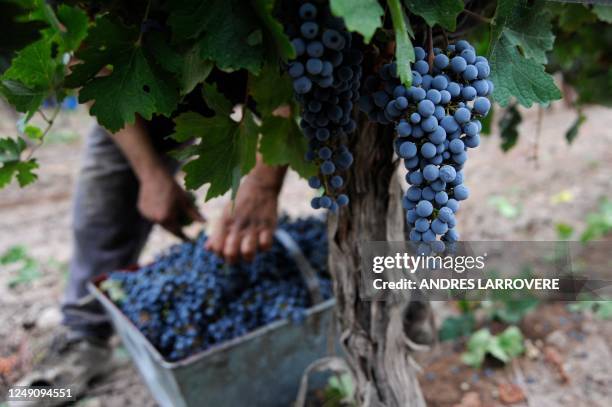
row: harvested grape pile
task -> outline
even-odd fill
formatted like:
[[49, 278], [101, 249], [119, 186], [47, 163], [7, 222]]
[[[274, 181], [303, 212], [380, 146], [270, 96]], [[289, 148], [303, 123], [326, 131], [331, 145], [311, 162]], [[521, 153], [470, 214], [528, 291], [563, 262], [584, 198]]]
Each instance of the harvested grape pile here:
[[[216, 255], [204, 249], [207, 236], [203, 234], [193, 243], [184, 243], [173, 246], [153, 263], [134, 272], [116, 272], [111, 274], [108, 281], [119, 286], [122, 295], [114, 300], [119, 307], [156, 348], [169, 360], [176, 361], [218, 344], [240, 336], [279, 319], [286, 318], [299, 322], [304, 318], [306, 309], [311, 306], [310, 295], [294, 260], [285, 248], [276, 239], [270, 251], [258, 254], [252, 263], [242, 263], [232, 266], [227, 265]], [[327, 239], [325, 223], [313, 217], [291, 221], [282, 218], [278, 225], [293, 238], [318, 275], [323, 298], [330, 298], [332, 294], [331, 282], [327, 273]]]

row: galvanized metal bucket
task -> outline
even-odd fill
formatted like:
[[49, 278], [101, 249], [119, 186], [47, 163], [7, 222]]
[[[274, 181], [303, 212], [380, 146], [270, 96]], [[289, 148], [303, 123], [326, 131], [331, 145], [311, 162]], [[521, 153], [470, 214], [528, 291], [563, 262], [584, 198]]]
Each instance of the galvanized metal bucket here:
[[[177, 362], [168, 362], [136, 327], [97, 286], [107, 277], [103, 276], [89, 283], [89, 289], [106, 310], [117, 332], [157, 402], [164, 407], [196, 407], [287, 406], [292, 404], [298, 391], [301, 376], [306, 368], [314, 361], [329, 354], [337, 346], [333, 311], [335, 300], [331, 299], [318, 304], [307, 310], [305, 320], [299, 324], [281, 320]], [[325, 375], [311, 377], [311, 383], [321, 386]], [[291, 253], [296, 250], [297, 245], [284, 244]], [[286, 240], [288, 236], [282, 236], [279, 240]]]

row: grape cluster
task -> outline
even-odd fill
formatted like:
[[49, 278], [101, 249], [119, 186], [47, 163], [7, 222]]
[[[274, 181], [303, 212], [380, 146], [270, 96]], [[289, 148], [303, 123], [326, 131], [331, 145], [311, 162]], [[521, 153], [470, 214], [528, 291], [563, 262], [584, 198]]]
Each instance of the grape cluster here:
[[[172, 247], [151, 264], [133, 272], [114, 272], [109, 277], [111, 282], [118, 284], [124, 295], [117, 303], [121, 310], [168, 360], [179, 360], [217, 344], [238, 337], [278, 319], [287, 318], [299, 322], [304, 318], [306, 309], [312, 305], [309, 292], [294, 261], [280, 243], [275, 241], [270, 251], [258, 254], [252, 263], [243, 262], [233, 266], [226, 265], [219, 257], [203, 248], [207, 238], [203, 233], [194, 243], [183, 243]], [[330, 298], [332, 294], [331, 282], [327, 273], [327, 236], [324, 222], [313, 218], [300, 219], [292, 222], [285, 218], [280, 221], [279, 226], [292, 236], [318, 275], [323, 298]]]
[[323, 189], [324, 193], [311, 201], [312, 208], [326, 208], [335, 212], [341, 206], [348, 205], [348, 196], [342, 192], [345, 186], [345, 178], [343, 174], [353, 162], [353, 157], [347, 146], [348, 136], [356, 130], [356, 123], [352, 118], [353, 104], [358, 101], [360, 84], [362, 52], [354, 47], [352, 35], [347, 30], [342, 19], [333, 16], [326, 2], [315, 4], [303, 1], [297, 10], [297, 18], [294, 24], [288, 24], [287, 29], [297, 56], [288, 66], [288, 73], [292, 78], [296, 99], [302, 107], [302, 118], [300, 125], [304, 134], [309, 140], [309, 150], [306, 155], [307, 161], [316, 163], [319, 175], [309, 178], [309, 185], [315, 189]]
[[491, 106], [488, 96], [493, 90], [493, 83], [488, 79], [490, 68], [486, 58], [476, 55], [475, 50], [467, 41], [461, 40], [444, 51], [434, 48], [433, 67], [429, 66], [427, 54], [423, 48], [415, 48], [416, 60], [412, 67], [412, 84], [408, 89], [399, 82], [396, 62], [383, 65], [377, 75], [368, 77], [364, 83], [365, 94], [360, 98], [360, 109], [368, 114], [369, 120], [384, 124], [394, 124], [396, 129], [395, 152], [401, 157], [408, 172], [406, 178], [410, 186], [402, 200], [410, 230], [409, 239], [414, 242], [426, 242], [418, 247], [420, 252], [444, 252], [445, 242], [456, 242], [459, 237], [455, 229], [456, 222], [455, 214], [459, 208], [459, 202], [468, 198], [469, 190], [464, 184], [463, 167], [467, 160], [467, 149], [476, 147], [480, 144], [481, 119], [486, 116]]

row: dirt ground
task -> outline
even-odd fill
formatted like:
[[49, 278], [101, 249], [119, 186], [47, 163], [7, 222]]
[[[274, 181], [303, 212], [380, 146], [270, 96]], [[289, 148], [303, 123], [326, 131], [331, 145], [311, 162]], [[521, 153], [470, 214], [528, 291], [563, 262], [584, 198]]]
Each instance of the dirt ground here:
[[[465, 176], [472, 195], [462, 207], [457, 221], [462, 240], [556, 240], [555, 224], [561, 222], [571, 225], [580, 233], [587, 214], [596, 210], [602, 197], [611, 197], [612, 186], [612, 110], [596, 107], [586, 109], [587, 120], [573, 144], [568, 146], [563, 136], [576, 114], [557, 102], [542, 115], [541, 132], [537, 132], [537, 110], [526, 111], [520, 128], [521, 138], [517, 146], [508, 153], [501, 152], [499, 134], [484, 138], [481, 147], [470, 153]], [[8, 283], [15, 278], [13, 271], [0, 269], [0, 394], [36, 361], [36, 350], [41, 348], [59, 322], [58, 310], [67, 271], [66, 264], [71, 256], [71, 191], [78, 172], [83, 138], [94, 123], [84, 111], [64, 113], [52, 132], [49, 143], [36, 153], [41, 165], [39, 182], [23, 190], [13, 186], [0, 191], [0, 254], [12, 246], [23, 245], [40, 266], [42, 274], [29, 283], [10, 288]], [[490, 367], [486, 376], [460, 366], [457, 350], [446, 344], [418, 358], [423, 370], [421, 380], [426, 398], [431, 406], [485, 406], [501, 404], [500, 392], [507, 396], [509, 384], [519, 384], [527, 399], [516, 405], [540, 406], [606, 406], [612, 404], [611, 325], [587, 318], [572, 322], [571, 331], [554, 324], [563, 316], [564, 309], [550, 305], [558, 312], [548, 316], [549, 306], [542, 307], [527, 324], [536, 324], [541, 317], [550, 323], [546, 333], [532, 339], [540, 353], [532, 358], [524, 357], [511, 367]], [[117, 346], [115, 370], [107, 377], [94, 384], [78, 405], [85, 406], [147, 406], [155, 404], [124, 351]], [[281, 210], [294, 216], [312, 213], [309, 204], [312, 191], [292, 172], [285, 182], [280, 201]], [[146, 261], [176, 240], [156, 227], [144, 251], [142, 260]], [[227, 201], [227, 196], [201, 205], [212, 226]], [[16, 117], [5, 111], [0, 113], [0, 135], [13, 133]], [[563, 385], [558, 367], [548, 359], [555, 359], [553, 348], [561, 355], [563, 367], [571, 380]], [[203, 198], [205, 191], [197, 191], [198, 198]], [[582, 335], [577, 340], [574, 330]], [[197, 225], [190, 232], [196, 234]]]

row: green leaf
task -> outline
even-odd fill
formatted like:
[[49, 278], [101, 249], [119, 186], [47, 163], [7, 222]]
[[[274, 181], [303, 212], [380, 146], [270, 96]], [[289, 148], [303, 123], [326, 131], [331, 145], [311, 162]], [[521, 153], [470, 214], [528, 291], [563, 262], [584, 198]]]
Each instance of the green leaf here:
[[504, 112], [499, 122], [500, 135], [502, 140], [501, 148], [504, 152], [508, 151], [516, 145], [519, 136], [518, 127], [522, 121], [522, 117], [515, 104], [511, 104]]
[[384, 11], [377, 0], [331, 0], [330, 5], [332, 12], [335, 16], [343, 18], [346, 26], [350, 31], [358, 32], [363, 36], [366, 43], [369, 43], [377, 29], [382, 26], [382, 22], [381, 18], [384, 14]]
[[255, 156], [258, 139], [258, 129], [255, 123], [253, 114], [247, 110], [243, 119], [240, 123], [233, 122], [229, 117], [216, 116], [212, 118], [206, 118], [195, 113], [184, 113], [175, 119], [177, 133], [172, 136], [176, 139], [185, 139], [197, 135], [200, 139], [200, 143], [191, 150], [197, 157], [182, 167], [186, 174], [185, 180], [186, 188], [195, 189], [205, 184], [211, 184], [206, 196], [207, 200], [220, 195], [231, 189], [235, 194], [240, 177], [248, 173], [255, 166]]
[[41, 139], [43, 135], [43, 131], [38, 127], [33, 125], [27, 125], [24, 130], [24, 133], [29, 139], [34, 140], [39, 140]]
[[26, 146], [25, 142], [21, 139], [4, 138], [0, 138], [0, 163], [4, 163], [16, 161], [20, 160], [21, 153], [25, 150]]
[[146, 35], [144, 39], [144, 43], [147, 50], [155, 59], [158, 64], [164, 69], [177, 75], [179, 82], [181, 95], [185, 95], [191, 92], [196, 86], [207, 78], [214, 66], [212, 62], [201, 58], [199, 46], [195, 45], [182, 52], [177, 51], [175, 46], [171, 45], [166, 35], [160, 32], [151, 32]]
[[286, 61], [295, 58], [295, 51], [289, 39], [285, 33], [282, 24], [272, 16], [274, 5], [274, 0], [254, 0], [253, 5], [254, 9], [267, 31], [267, 35], [272, 39], [269, 41], [275, 45], [277, 53], [281, 60]]
[[39, 167], [35, 159], [31, 159], [27, 161], [17, 161], [5, 162], [0, 168], [0, 188], [2, 188], [9, 184], [15, 175], [20, 186], [24, 187], [30, 184], [36, 180], [37, 176], [33, 171]]
[[180, 79], [180, 88], [183, 95], [190, 93], [197, 85], [205, 80], [213, 69], [214, 65], [211, 61], [203, 60], [199, 55], [199, 51], [195, 46], [185, 54], [184, 61], [182, 65], [182, 69]]
[[571, 144], [577, 136], [579, 130], [582, 125], [586, 120], [586, 116], [581, 112], [583, 111], [579, 111], [577, 117], [573, 123], [567, 131], [566, 130], [565, 137], [567, 141], [567, 142]]
[[0, 83], [0, 90], [9, 103], [14, 106], [17, 111], [22, 112], [29, 112], [27, 119], [30, 119], [42, 103], [47, 93], [44, 89], [34, 89], [29, 87], [18, 81], [10, 80], [2, 80]]
[[512, 219], [517, 217], [520, 213], [521, 209], [520, 206], [513, 205], [506, 197], [499, 195], [493, 195], [488, 199], [488, 203], [497, 209], [498, 212], [504, 217], [508, 219]]
[[497, 41], [502, 35], [510, 43], [520, 48], [524, 57], [532, 59], [536, 62], [544, 65], [547, 61], [546, 52], [552, 49], [555, 37], [552, 31], [551, 19], [552, 15], [549, 13], [544, 1], [537, 1], [532, 4], [525, 0], [501, 0], [498, 5], [494, 19], [492, 41]]
[[51, 88], [54, 81], [54, 75], [56, 67], [56, 63], [51, 57], [51, 43], [44, 38], [29, 45], [17, 53], [16, 57], [12, 60], [11, 67], [3, 74], [2, 79], [17, 81], [28, 87], [38, 89], [42, 88], [47, 89]]
[[395, 52], [398, 71], [401, 83], [406, 86], [410, 86], [412, 81], [410, 63], [415, 61], [414, 48], [412, 43], [408, 36], [409, 31], [407, 18], [405, 15], [399, 0], [387, 0], [392, 19], [395, 34], [396, 48]]
[[603, 21], [607, 23], [612, 23], [612, 6], [608, 5], [600, 4], [595, 4], [593, 7], [592, 11], [596, 14], [599, 19], [599, 20]]
[[36, 181], [37, 175], [33, 171], [39, 168], [39, 166], [35, 159], [31, 159], [27, 161], [21, 161], [16, 164], [17, 170], [16, 176], [20, 187], [24, 187]]
[[137, 114], [148, 120], [152, 118], [154, 113], [158, 113], [168, 116], [173, 112], [178, 101], [178, 91], [169, 77], [161, 74], [147, 59], [139, 46], [126, 55], [124, 59], [115, 64], [113, 72], [108, 76], [95, 78], [86, 84], [80, 92], [79, 100], [82, 104], [93, 99], [94, 103], [89, 112], [97, 117], [99, 123], [110, 131], [115, 132], [123, 128], [126, 123], [134, 123]]
[[404, 3], [407, 9], [411, 12], [422, 17], [431, 28], [436, 24], [449, 31], [455, 31], [456, 27], [456, 20], [459, 13], [465, 8], [462, 0], [404, 0]]
[[469, 313], [456, 316], [448, 316], [443, 322], [439, 332], [440, 341], [453, 340], [470, 334], [473, 330], [475, 326], [475, 319], [473, 314]]
[[179, 0], [169, 3], [171, 11], [168, 21], [177, 39], [197, 39], [202, 59], [209, 59], [214, 61], [220, 69], [229, 71], [244, 68], [255, 74], [259, 73], [263, 59], [263, 44], [249, 45], [248, 40], [249, 36], [259, 28], [257, 15], [249, 3], [236, 0], [212, 0], [205, 2], [196, 2], [189, 0]]
[[566, 240], [570, 239], [574, 232], [574, 228], [570, 225], [565, 223], [560, 222], [555, 225], [555, 229], [557, 233], [558, 238], [561, 240]]
[[[97, 19], [95, 26], [91, 29], [86, 46], [76, 56], [84, 62], [75, 66], [72, 73], [68, 78], [69, 86], [77, 87], [82, 86], [79, 97], [79, 102], [95, 101], [89, 112], [96, 116], [99, 123], [112, 132], [118, 131], [127, 123], [133, 123], [137, 114], [148, 120], [155, 114], [170, 115], [174, 110], [178, 101], [178, 86], [172, 77], [162, 71], [150, 55], [146, 54], [138, 42], [139, 31], [133, 27], [128, 27], [106, 15]], [[109, 64], [114, 68], [108, 76], [96, 77], [97, 73]]]
[[488, 329], [483, 328], [473, 334], [468, 341], [467, 346], [467, 350], [461, 356], [463, 362], [468, 365], [475, 367], [480, 366], [484, 360], [487, 351], [493, 338]]
[[273, 165], [284, 165], [288, 164], [302, 177], [307, 178], [317, 173], [316, 169], [312, 163], [305, 162], [305, 154], [308, 148], [308, 142], [293, 119], [289, 119], [275, 116], [266, 117], [261, 128], [262, 137], [260, 144], [260, 151], [266, 164]]
[[544, 66], [520, 55], [515, 45], [504, 37], [494, 44], [489, 57], [491, 68], [491, 79], [496, 86], [492, 96], [501, 106], [507, 106], [511, 97], [515, 97], [520, 104], [526, 107], [531, 107], [534, 102], [542, 104], [561, 98], [561, 93], [554, 83], [553, 78], [544, 71]]
[[61, 4], [57, 10], [57, 17], [66, 30], [61, 31], [61, 50], [64, 52], [74, 51], [78, 48], [87, 35], [88, 25], [88, 18], [85, 12], [78, 8]]
[[116, 66], [128, 59], [134, 49], [139, 34], [139, 30], [132, 26], [127, 26], [107, 15], [97, 18], [94, 25], [90, 30], [86, 41], [83, 46], [76, 54], [76, 59], [82, 62], [72, 66], [71, 73], [66, 79], [66, 86], [73, 88], [78, 88], [84, 85], [104, 68], [110, 65]]
[[514, 326], [511, 326], [505, 329], [498, 337], [499, 343], [500, 348], [511, 358], [517, 357], [524, 352], [524, 346], [523, 344], [524, 340], [523, 335], [518, 327]]
[[233, 108], [232, 104], [217, 88], [216, 84], [205, 83], [202, 89], [202, 93], [203, 97], [207, 104], [216, 114], [221, 116], [228, 117], [231, 113]]
[[251, 75], [249, 79], [249, 94], [253, 97], [256, 102], [258, 112], [263, 116], [268, 116], [277, 108], [282, 105], [287, 105], [291, 103], [293, 96], [293, 91], [291, 79], [279, 69], [278, 63], [266, 63], [260, 75], [258, 76]]

